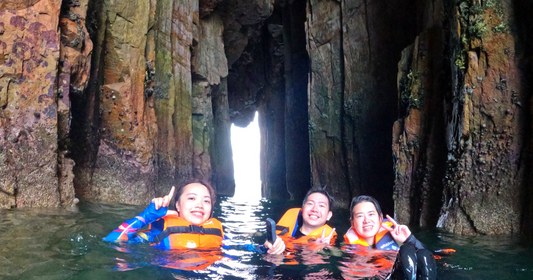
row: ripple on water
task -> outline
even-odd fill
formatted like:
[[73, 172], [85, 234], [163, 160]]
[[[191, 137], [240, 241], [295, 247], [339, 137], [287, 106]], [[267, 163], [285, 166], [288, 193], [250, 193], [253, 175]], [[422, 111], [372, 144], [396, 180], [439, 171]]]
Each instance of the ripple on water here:
[[[226, 247], [210, 254], [217, 259], [201, 270], [176, 269], [157, 260], [164, 259], [178, 259], [193, 256], [188, 253], [160, 251], [145, 244], [115, 244], [103, 242], [102, 238], [124, 221], [133, 217], [142, 211], [145, 206], [115, 205], [85, 201], [80, 203], [78, 209], [16, 209], [0, 210], [0, 279], [200, 279], [378, 279], [386, 275], [387, 267], [394, 259], [394, 255], [379, 255], [377, 251], [367, 255], [347, 247], [336, 247], [319, 251], [304, 247], [294, 248], [288, 256], [268, 256], [242, 249], [249, 244], [258, 245], [264, 243], [265, 221], [267, 217], [279, 219], [285, 210], [292, 206], [298, 206], [297, 202], [281, 203], [266, 200], [244, 201], [240, 199], [220, 198], [215, 208], [214, 216], [220, 219], [225, 227]], [[479, 236], [471, 237], [459, 236], [435, 230], [413, 229], [415, 235], [432, 249], [454, 248], [457, 252], [438, 261], [439, 279], [533, 279], [533, 242], [527, 238], [519, 236]], [[331, 224], [338, 229], [340, 240], [349, 225], [347, 211], [335, 209]]]

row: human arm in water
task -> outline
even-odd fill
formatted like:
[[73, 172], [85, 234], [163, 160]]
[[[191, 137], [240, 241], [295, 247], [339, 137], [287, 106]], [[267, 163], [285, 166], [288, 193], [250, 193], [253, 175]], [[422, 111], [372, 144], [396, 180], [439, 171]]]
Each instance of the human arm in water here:
[[116, 242], [140, 243], [145, 242], [153, 242], [153, 238], [159, 234], [160, 230], [155, 229], [139, 232], [140, 229], [166, 215], [168, 210], [168, 206], [174, 194], [175, 189], [173, 185], [169, 194], [163, 197], [154, 198], [148, 207], [141, 213], [134, 218], [126, 221], [114, 230], [103, 239], [105, 241]]
[[393, 223], [393, 227], [385, 226], [385, 227], [397, 242], [403, 243], [399, 250], [395, 263], [391, 272], [387, 279], [418, 279], [435, 280], [437, 277], [437, 268], [434, 256], [431, 250], [427, 249], [425, 245], [415, 238], [407, 226], [403, 225], [400, 225], [387, 214], [387, 218]]

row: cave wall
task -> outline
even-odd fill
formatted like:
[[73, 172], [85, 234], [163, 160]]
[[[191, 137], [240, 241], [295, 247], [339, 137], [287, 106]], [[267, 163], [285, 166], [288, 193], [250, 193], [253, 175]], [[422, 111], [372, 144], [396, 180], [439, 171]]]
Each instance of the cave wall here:
[[309, 126], [312, 182], [312, 186], [328, 186], [335, 197], [339, 206], [347, 206], [354, 195], [367, 194], [376, 197], [384, 206], [384, 211], [391, 211], [393, 175], [391, 164], [390, 142], [384, 140], [390, 137], [390, 126], [397, 117], [397, 95], [395, 83], [396, 69], [401, 51], [415, 36], [415, 11], [412, 7], [413, 1], [396, 1], [392, 3], [384, 1], [309, 1], [307, 7], [307, 47], [310, 58], [309, 97]]
[[531, 106], [531, 85], [528, 80], [531, 66], [531, 45], [524, 40], [524, 34], [531, 30], [531, 23], [524, 20], [516, 9], [531, 10], [531, 4], [508, 1], [419, 1], [418, 6], [422, 12], [418, 24], [423, 30], [416, 39], [413, 45], [405, 49], [399, 66], [398, 81], [399, 106], [402, 116], [394, 125], [393, 144], [396, 177], [394, 191], [396, 216], [400, 221], [425, 226], [438, 226], [448, 231], [463, 234], [491, 234], [514, 233], [527, 228], [528, 224], [524, 218], [532, 215], [527, 200], [530, 190], [527, 174], [531, 164]]
[[337, 207], [347, 207], [353, 196], [367, 194], [377, 197], [386, 213], [394, 213], [399, 222], [435, 227], [462, 234], [490, 234], [513, 233], [533, 227], [530, 182], [532, 144], [531, 60], [533, 44], [527, 39], [533, 28], [530, 16], [533, 4], [516, 0], [431, 0], [372, 1], [352, 0], [171, 0], [57, 0], [7, 1], [0, 4], [0, 207], [56, 206], [76, 204], [77, 197], [112, 202], [141, 204], [194, 176], [211, 182], [219, 195], [234, 195], [235, 188], [230, 126], [248, 126], [258, 110], [261, 135], [261, 169], [262, 193], [265, 198], [301, 200], [310, 187], [326, 187], [335, 198]]
[[[66, 136], [69, 132], [68, 125], [70, 118], [68, 83], [83, 88], [86, 83], [87, 74], [83, 64], [91, 48], [90, 42], [84, 46], [85, 32], [82, 22], [76, 20], [76, 16], [83, 18], [83, 13], [66, 6], [61, 14], [61, 1], [57, 0], [41, 1], [3, 1], [0, 5], [0, 189], [0, 207], [46, 207], [73, 204], [74, 194], [72, 186], [72, 173], [73, 161], [65, 157]], [[74, 29], [77, 34], [69, 34]], [[67, 11], [72, 17], [66, 17]]]
[[446, 125], [448, 156], [447, 180], [445, 182], [444, 203], [438, 225], [450, 231], [466, 234], [497, 234], [519, 232], [523, 206], [519, 202], [526, 192], [525, 175], [527, 165], [527, 142], [531, 140], [527, 121], [529, 112], [525, 106], [529, 101], [532, 94], [521, 86], [521, 74], [518, 65], [520, 58], [516, 53], [517, 38], [514, 32], [516, 25], [512, 16], [514, 7], [511, 1], [472, 1], [459, 3], [452, 8], [460, 14], [450, 39], [457, 43], [455, 53], [455, 68], [452, 64], [452, 71], [459, 73], [452, 81], [454, 98], [449, 100], [450, 108], [447, 113]]

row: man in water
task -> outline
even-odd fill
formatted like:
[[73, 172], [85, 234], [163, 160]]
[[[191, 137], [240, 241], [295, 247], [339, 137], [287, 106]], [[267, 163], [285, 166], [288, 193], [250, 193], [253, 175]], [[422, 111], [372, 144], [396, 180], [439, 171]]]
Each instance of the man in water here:
[[278, 222], [276, 230], [277, 234], [283, 238], [285, 242], [292, 243], [310, 243], [326, 245], [329, 244], [334, 244], [337, 236], [335, 229], [325, 223], [332, 218], [332, 212], [330, 208], [334, 200], [324, 188], [314, 188], [309, 190], [305, 197], [301, 208], [293, 208], [288, 210]]

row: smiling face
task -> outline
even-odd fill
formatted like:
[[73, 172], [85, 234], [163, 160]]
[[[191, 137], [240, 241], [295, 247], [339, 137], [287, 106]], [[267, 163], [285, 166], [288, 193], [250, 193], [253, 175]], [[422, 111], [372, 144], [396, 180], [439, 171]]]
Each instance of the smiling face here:
[[364, 238], [368, 245], [373, 245], [375, 236], [378, 232], [381, 226], [381, 223], [383, 219], [382, 215], [378, 214], [375, 206], [372, 202], [364, 201], [354, 206], [352, 213], [352, 218], [351, 223], [352, 227], [360, 236]]
[[300, 229], [301, 232], [306, 235], [323, 226], [332, 216], [332, 212], [329, 210], [328, 199], [324, 194], [320, 193], [313, 193], [308, 196], [306, 201], [302, 207], [302, 215], [303, 221], [302, 226]]
[[211, 202], [211, 198], [210, 194], [208, 190], [204, 185], [197, 183], [193, 183], [185, 186], [182, 193], [179, 198], [176, 204], [176, 208], [178, 212], [179, 216], [185, 219], [192, 224], [198, 225], [206, 221], [210, 217], [212, 208]]

